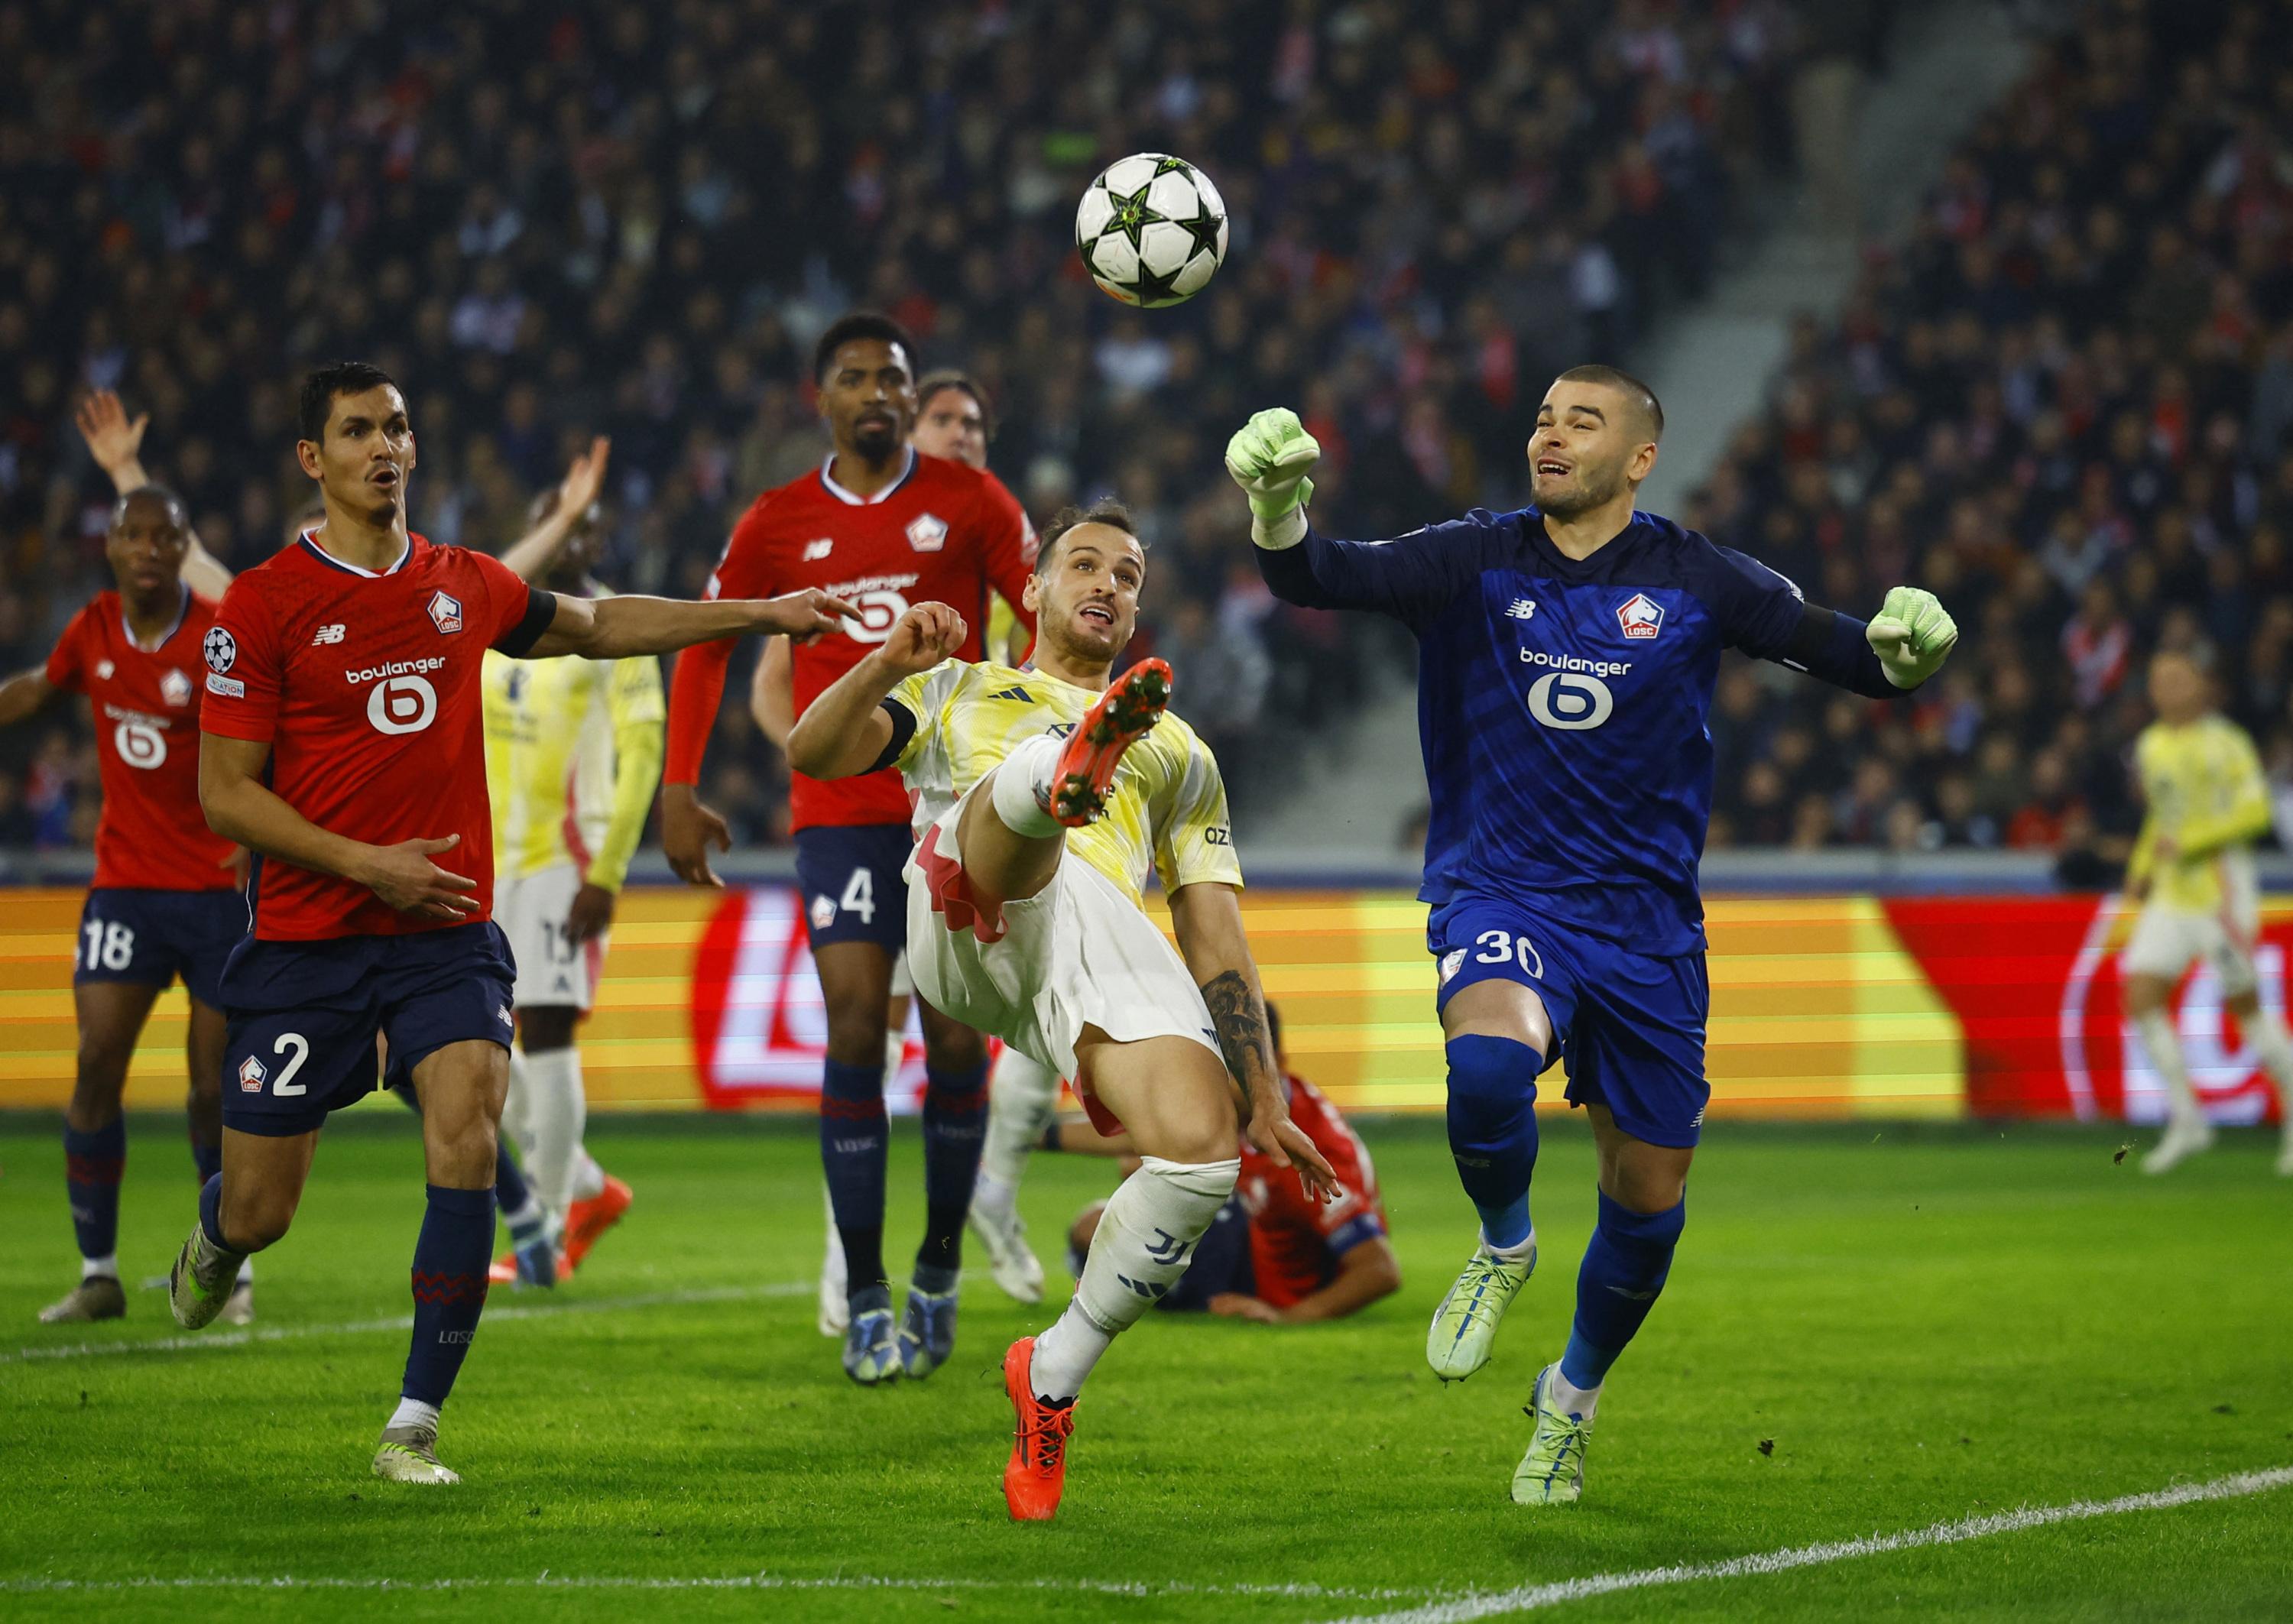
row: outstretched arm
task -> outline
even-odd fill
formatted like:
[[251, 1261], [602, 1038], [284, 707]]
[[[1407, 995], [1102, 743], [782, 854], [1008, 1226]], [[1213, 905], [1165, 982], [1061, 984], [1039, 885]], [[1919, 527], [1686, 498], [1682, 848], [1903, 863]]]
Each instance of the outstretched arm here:
[[501, 554], [500, 562], [523, 580], [535, 581], [548, 572], [564, 542], [596, 503], [603, 484], [610, 452], [610, 439], [601, 436], [594, 438], [587, 450], [575, 457], [558, 489], [558, 501], [548, 515]]
[[951, 606], [928, 602], [912, 606], [895, 625], [884, 642], [837, 680], [806, 709], [789, 736], [787, 750], [791, 769], [820, 780], [850, 777], [881, 768], [896, 744], [894, 719], [883, 703], [907, 677], [932, 669], [960, 648], [968, 632], [965, 622]]
[[1280, 1166], [1296, 1166], [1308, 1195], [1318, 1201], [1337, 1195], [1339, 1185], [1333, 1169], [1311, 1140], [1290, 1118], [1286, 1090], [1275, 1057], [1258, 973], [1244, 934], [1236, 887], [1200, 881], [1179, 887], [1170, 897], [1173, 927], [1182, 956], [1201, 989], [1228, 1069], [1244, 1093], [1250, 1115], [1244, 1131], [1253, 1145]]
[[[140, 446], [149, 424], [148, 413], [129, 421], [116, 392], [99, 389], [84, 400], [76, 412], [76, 423], [94, 460], [102, 467], [121, 497], [153, 482], [140, 460]], [[181, 569], [181, 577], [198, 595], [218, 602], [234, 578], [232, 573], [205, 548], [185, 516], [189, 544]]]
[[556, 594], [555, 618], [523, 657], [536, 658], [571, 655], [603, 659], [671, 652], [695, 644], [752, 634], [814, 636], [838, 628], [839, 617], [857, 617], [857, 608], [815, 588], [777, 598], [691, 602], [632, 595], [591, 600]]
[[56, 691], [46, 676], [45, 667], [34, 667], [0, 682], [0, 727], [12, 726], [28, 718], [43, 707]]

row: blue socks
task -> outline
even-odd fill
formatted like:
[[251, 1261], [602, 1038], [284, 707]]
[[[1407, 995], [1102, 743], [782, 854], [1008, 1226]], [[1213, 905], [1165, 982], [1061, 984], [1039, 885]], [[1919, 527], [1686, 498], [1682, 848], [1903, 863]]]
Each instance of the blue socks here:
[[881, 1060], [867, 1065], [848, 1064], [831, 1060], [824, 1062], [820, 1120], [822, 1157], [834, 1217], [846, 1254], [850, 1294], [881, 1289], [887, 1283], [881, 1254], [888, 1134], [883, 1095], [884, 1071]]
[[924, 1240], [916, 1257], [916, 1282], [928, 1291], [952, 1290], [960, 1264], [962, 1234], [984, 1145], [986, 1119], [988, 1069], [984, 1062], [970, 1071], [950, 1072], [928, 1069], [928, 1086], [922, 1106], [927, 1218]]
[[1511, 1038], [1469, 1034], [1449, 1040], [1445, 1047], [1448, 1062], [1447, 1134], [1462, 1186], [1480, 1214], [1483, 1238], [1492, 1248], [1518, 1247], [1532, 1234], [1527, 1197], [1539, 1143], [1535, 1118], [1535, 1079], [1544, 1069], [1544, 1059], [1535, 1049]]
[[415, 1305], [413, 1330], [401, 1393], [403, 1397], [435, 1407], [444, 1403], [474, 1335], [488, 1289], [488, 1270], [495, 1228], [494, 1192], [452, 1189], [428, 1185], [427, 1206], [413, 1259], [411, 1282]]
[[1599, 1388], [1609, 1369], [1645, 1321], [1665, 1283], [1676, 1245], [1684, 1226], [1685, 1200], [1661, 1213], [1633, 1213], [1601, 1192], [1595, 1232], [1584, 1253], [1577, 1284], [1577, 1304], [1571, 1334], [1560, 1362], [1560, 1374], [1573, 1387], [1588, 1390]]
[[121, 1116], [101, 1128], [85, 1133], [66, 1125], [63, 1132], [69, 1201], [78, 1249], [84, 1259], [106, 1259], [116, 1254], [118, 1204], [126, 1147], [125, 1119]]

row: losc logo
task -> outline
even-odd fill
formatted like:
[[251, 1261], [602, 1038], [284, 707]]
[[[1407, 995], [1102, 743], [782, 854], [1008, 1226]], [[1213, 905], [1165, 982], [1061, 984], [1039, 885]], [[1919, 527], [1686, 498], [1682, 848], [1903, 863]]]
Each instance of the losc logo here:
[[904, 531], [912, 549], [918, 552], [937, 552], [943, 549], [949, 532], [948, 524], [932, 513], [925, 513], [911, 521]]
[[426, 606], [426, 611], [440, 634], [459, 633], [463, 625], [463, 610], [459, 601], [442, 590], [435, 592]]
[[1652, 640], [1659, 634], [1665, 613], [1662, 606], [1644, 594], [1637, 594], [1616, 610], [1622, 634], [1627, 640]]
[[1563, 731], [1587, 731], [1602, 725], [1614, 712], [1613, 691], [1598, 677], [1577, 673], [1553, 672], [1540, 677], [1530, 689], [1526, 700], [1532, 715], [1545, 727]]
[[267, 1077], [266, 1071], [260, 1061], [251, 1054], [243, 1061], [237, 1073], [243, 1093], [262, 1094]]
[[395, 676], [380, 683], [370, 693], [367, 712], [370, 723], [379, 731], [392, 736], [418, 732], [432, 725], [438, 707], [434, 688], [422, 676]]
[[164, 702], [171, 707], [182, 707], [188, 705], [192, 698], [193, 691], [190, 679], [181, 668], [170, 668], [161, 678], [160, 690]]

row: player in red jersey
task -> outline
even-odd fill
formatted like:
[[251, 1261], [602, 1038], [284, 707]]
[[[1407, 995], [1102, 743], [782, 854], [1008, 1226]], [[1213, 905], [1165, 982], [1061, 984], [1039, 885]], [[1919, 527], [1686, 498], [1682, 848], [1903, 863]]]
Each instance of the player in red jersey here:
[[417, 447], [401, 392], [378, 368], [344, 361], [314, 371], [302, 387], [297, 457], [324, 501], [324, 522], [233, 583], [206, 635], [199, 791], [210, 827], [258, 853], [249, 891], [252, 929], [224, 970], [224, 1158], [170, 1275], [174, 1313], [188, 1329], [211, 1321], [240, 1256], [277, 1241], [291, 1224], [326, 1115], [375, 1088], [377, 1033], [387, 1038], [393, 1082], [410, 1083], [421, 1106], [429, 1198], [413, 1264], [414, 1325], [401, 1402], [384, 1430], [373, 1470], [385, 1478], [435, 1484], [459, 1481], [434, 1452], [439, 1415], [480, 1320], [493, 1232], [498, 1124], [506, 1092], [514, 973], [505, 939], [491, 921], [491, 836], [482, 725], [481, 660], [490, 646], [518, 657], [625, 658], [750, 633], [822, 634], [853, 606], [818, 592], [764, 602], [685, 603], [634, 596], [592, 601], [539, 591], [490, 557], [409, 535], [403, 505]]
[[[1267, 1005], [1268, 1029], [1288, 1092], [1290, 1114], [1330, 1164], [1341, 1188], [1325, 1204], [1308, 1199], [1298, 1178], [1279, 1168], [1245, 1136], [1236, 1191], [1196, 1246], [1194, 1259], [1157, 1306], [1174, 1311], [1195, 1310], [1268, 1324], [1303, 1324], [1349, 1316], [1399, 1289], [1401, 1281], [1370, 1152], [1333, 1102], [1291, 1068], [1277, 1011]], [[1129, 1157], [1128, 1138], [1101, 1136], [1081, 1117], [1053, 1124], [1044, 1139], [1048, 1149]], [[1078, 1278], [1105, 1204], [1088, 1207], [1069, 1229], [1069, 1264]]]
[[[198, 807], [197, 681], [201, 642], [216, 610], [183, 578], [193, 555], [226, 583], [230, 576], [197, 547], [181, 501], [144, 479], [130, 441], [120, 456], [117, 399], [100, 394], [81, 409], [81, 426], [107, 469], [119, 471], [123, 491], [113, 511], [105, 546], [117, 586], [101, 593], [69, 622], [45, 664], [0, 683], [0, 727], [26, 721], [59, 691], [86, 694], [94, 717], [102, 798], [93, 880], [82, 916], [72, 980], [79, 1039], [75, 1082], [63, 1127], [68, 1195], [83, 1265], [80, 1284], [39, 1315], [47, 1323], [119, 1318], [126, 1307], [116, 1253], [119, 1189], [127, 1147], [121, 1101], [130, 1060], [157, 997], [180, 975], [191, 999], [186, 1046], [192, 1153], [203, 1179], [221, 1165], [220, 1084], [224, 1025], [216, 988], [223, 958], [246, 929], [236, 846], [209, 829]], [[226, 1312], [240, 1324], [252, 1317], [251, 1286], [236, 1282]]]
[[[904, 866], [912, 845], [909, 799], [897, 772], [886, 771], [828, 783], [795, 774], [790, 793], [798, 873], [828, 1020], [821, 1119], [822, 1158], [848, 1274], [843, 1368], [862, 1384], [928, 1375], [952, 1337], [963, 1224], [977, 1169], [985, 1111], [986, 1047], [976, 1033], [924, 1008], [928, 1085], [923, 1111], [928, 1218], [903, 1317], [895, 1327], [881, 1249], [887, 1129], [883, 1102], [887, 995], [906, 932]], [[881, 642], [911, 603], [932, 600], [955, 605], [971, 627], [986, 626], [989, 593], [1021, 602], [1034, 549], [1032, 529], [1012, 495], [988, 472], [914, 451], [908, 443], [917, 411], [912, 340], [889, 318], [859, 312], [832, 323], [817, 344], [814, 368], [834, 449], [822, 469], [760, 496], [733, 529], [710, 592], [749, 594], [822, 586], [860, 606], [839, 633], [792, 652], [795, 715]], [[693, 884], [714, 885], [706, 846], [730, 844], [725, 822], [696, 800], [695, 785], [721, 700], [730, 649], [719, 643], [699, 646], [679, 659], [672, 685], [663, 804], [663, 846], [675, 871]], [[958, 652], [969, 659], [984, 651], [975, 630]]]

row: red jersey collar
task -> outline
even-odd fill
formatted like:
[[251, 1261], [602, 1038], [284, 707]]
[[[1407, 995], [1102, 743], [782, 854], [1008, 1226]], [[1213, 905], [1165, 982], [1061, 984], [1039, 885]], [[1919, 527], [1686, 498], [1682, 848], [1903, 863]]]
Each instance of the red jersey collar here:
[[174, 636], [182, 625], [193, 594], [188, 584], [179, 581], [179, 603], [175, 618], [149, 647], [138, 641], [126, 616], [123, 595], [120, 615], [123, 632], [130, 647], [142, 653], [156, 653]]
[[907, 450], [907, 458], [899, 477], [871, 497], [863, 497], [850, 491], [837, 482], [830, 473], [836, 457], [832, 451], [823, 462], [819, 473], [820, 481], [828, 492], [840, 501], [849, 505], [870, 505], [881, 504], [901, 489], [916, 470], [917, 454], [912, 446]]
[[334, 569], [368, 578], [376, 578], [397, 573], [411, 557], [412, 543], [410, 536], [407, 545], [396, 561], [381, 571], [370, 570], [336, 558], [316, 544], [315, 529], [300, 533], [299, 543], [320, 562]]

